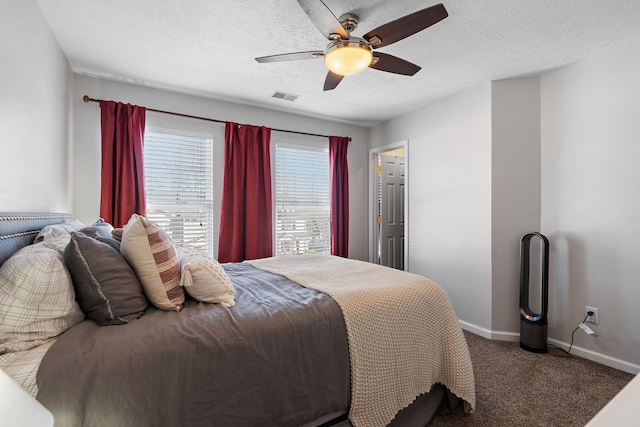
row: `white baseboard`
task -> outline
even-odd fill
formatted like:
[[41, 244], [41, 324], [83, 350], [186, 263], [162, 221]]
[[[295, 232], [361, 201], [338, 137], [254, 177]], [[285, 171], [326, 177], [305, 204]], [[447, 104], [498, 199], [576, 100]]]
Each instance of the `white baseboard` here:
[[[586, 349], [578, 347], [574, 345], [571, 350], [571, 353], [580, 357], [633, 374], [640, 374], [640, 366], [632, 363]], [[515, 342], [519, 341], [519, 333], [504, 331], [494, 331], [463, 321], [459, 320], [460, 327], [463, 329], [488, 339], [504, 341], [511, 341]], [[568, 352], [569, 344], [555, 339], [549, 338], [547, 342]]]
[[495, 331], [489, 330], [467, 322], [459, 320], [459, 324], [462, 329], [466, 330], [482, 337], [494, 340], [507, 341], [519, 341], [519, 333], [510, 332], [502, 331]]
[[[627, 372], [634, 374], [640, 373], [640, 366], [626, 361], [609, 356], [573, 345], [571, 349], [571, 354], [590, 360]], [[553, 345], [568, 351], [570, 344], [554, 339], [549, 338], [548, 342]]]
[[479, 327], [476, 325], [460, 320], [458, 320], [460, 327], [463, 329], [485, 338], [491, 339], [491, 331], [487, 329]]

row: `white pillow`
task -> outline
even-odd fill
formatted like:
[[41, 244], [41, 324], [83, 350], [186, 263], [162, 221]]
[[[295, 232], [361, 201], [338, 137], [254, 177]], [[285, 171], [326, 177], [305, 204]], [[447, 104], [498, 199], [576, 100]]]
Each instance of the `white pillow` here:
[[0, 354], [33, 348], [52, 338], [56, 337], [84, 319], [84, 314], [75, 300], [75, 294], [70, 275], [63, 261], [62, 255], [55, 250], [40, 244], [34, 244], [21, 249], [5, 262], [0, 269]]
[[70, 240], [70, 233], [74, 231], [79, 231], [86, 226], [79, 220], [74, 221], [65, 223], [50, 225], [43, 227], [40, 231], [36, 236], [34, 243], [38, 243], [44, 241], [54, 239], [61, 237], [67, 237], [67, 244]]
[[216, 260], [204, 253], [194, 249], [182, 251], [180, 260], [181, 268], [181, 280], [180, 285], [184, 287], [187, 293], [196, 300], [209, 303], [219, 303], [227, 307], [231, 307], [236, 303], [234, 298], [235, 292], [233, 286], [224, 269]]
[[71, 238], [70, 234], [65, 235], [60, 235], [55, 237], [51, 236], [47, 237], [46, 240], [40, 241], [42, 242], [36, 243], [40, 246], [55, 250], [60, 254], [63, 255], [66, 248], [70, 242]]
[[120, 250], [122, 255], [132, 267], [141, 283], [144, 292], [148, 299], [158, 308], [165, 310], [171, 310], [180, 311], [184, 302], [184, 291], [180, 284], [180, 265], [174, 245], [166, 233], [158, 226], [140, 215], [133, 214], [123, 230]]

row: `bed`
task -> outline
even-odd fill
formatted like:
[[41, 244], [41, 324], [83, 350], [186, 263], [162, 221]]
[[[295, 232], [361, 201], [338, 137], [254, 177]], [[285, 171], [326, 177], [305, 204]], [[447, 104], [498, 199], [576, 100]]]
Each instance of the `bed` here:
[[[187, 293], [178, 311], [149, 305], [144, 309], [129, 307], [127, 313], [139, 311], [134, 317], [111, 316], [82, 307], [82, 318], [78, 319], [77, 307], [64, 308], [71, 313], [71, 326], [53, 337], [35, 337], [36, 346], [17, 347], [0, 355], [0, 366], [55, 415], [56, 425], [75, 426], [211, 425], [232, 426], [425, 426], [436, 412], [472, 412], [476, 401], [469, 351], [446, 293], [426, 278], [358, 261], [326, 256], [299, 257], [284, 257], [221, 265], [233, 289], [233, 303], [200, 302]], [[61, 227], [71, 232], [73, 222], [69, 214], [0, 214], [0, 289], [12, 255], [44, 245], [43, 251], [56, 251], [64, 261], [74, 241], [65, 235], [51, 235], [34, 244], [44, 231]], [[367, 293], [374, 282], [380, 282], [381, 298]], [[1, 314], [0, 344], [6, 335], [6, 315]], [[84, 227], [72, 235], [95, 240]], [[436, 295], [422, 298], [427, 287]], [[81, 292], [74, 297], [81, 302]]]

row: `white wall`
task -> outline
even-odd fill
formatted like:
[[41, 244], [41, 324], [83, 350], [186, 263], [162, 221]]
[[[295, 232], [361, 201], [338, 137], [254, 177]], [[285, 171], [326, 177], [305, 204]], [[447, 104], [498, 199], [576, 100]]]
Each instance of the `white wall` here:
[[[519, 320], [520, 240], [527, 232], [540, 232], [540, 77], [529, 77], [492, 82], [492, 127], [491, 172], [492, 254], [491, 261], [492, 283], [492, 308], [491, 337], [508, 339], [519, 333]], [[531, 308], [539, 314], [540, 308], [539, 241], [535, 238], [531, 245]]]
[[[112, 100], [139, 105], [151, 108], [216, 119], [326, 135], [350, 136], [352, 140], [349, 144], [350, 226], [349, 257], [366, 260], [368, 256], [367, 244], [368, 232], [366, 222], [367, 196], [366, 187], [369, 128], [316, 119], [226, 102], [186, 95], [141, 86], [78, 75], [74, 75], [73, 102], [74, 119], [73, 136], [75, 142], [74, 159], [75, 168], [74, 179], [74, 216], [86, 223], [94, 222], [99, 213], [100, 175], [100, 109], [97, 103], [83, 103], [82, 98], [85, 94], [93, 98]], [[222, 179], [222, 168], [224, 124], [147, 112], [147, 126], [196, 131], [211, 134], [214, 140], [214, 155], [217, 161], [214, 200], [219, 204]], [[272, 142], [282, 142], [327, 145], [328, 139], [281, 132], [272, 132]]]
[[458, 316], [463, 321], [486, 330], [491, 329], [491, 85], [487, 83], [432, 105], [376, 126], [371, 133], [371, 147], [378, 147], [408, 138], [409, 214], [409, 271], [427, 276], [440, 284], [448, 293]]
[[640, 300], [640, 189], [640, 45], [624, 50], [592, 58], [545, 75], [541, 79], [542, 131], [542, 229], [550, 238], [552, 247], [551, 304], [550, 336], [565, 343], [571, 341], [571, 331], [584, 319], [585, 305], [599, 308], [600, 324], [592, 327], [600, 336], [594, 339], [579, 331], [575, 335], [574, 349], [582, 354], [615, 366], [620, 366], [636, 372], [640, 371], [640, 317], [638, 307]]
[[568, 349], [572, 331], [585, 317], [585, 304], [599, 308], [601, 324], [592, 327], [600, 335], [595, 339], [578, 330], [571, 352], [634, 373], [640, 372], [640, 319], [637, 308], [640, 297], [640, 245], [637, 241], [640, 230], [640, 111], [640, 45], [595, 57], [542, 76], [491, 82], [372, 128], [371, 147], [377, 147], [404, 139], [409, 139], [410, 220], [409, 255], [411, 270], [436, 280], [448, 291], [463, 327], [487, 337], [518, 340], [519, 327], [519, 241], [529, 231], [542, 231], [550, 240], [549, 340]]
[[0, 157], [2, 164], [0, 168], [0, 211], [28, 211], [71, 212], [71, 168], [70, 157], [71, 149], [70, 128], [71, 112], [70, 101], [72, 73], [70, 68], [35, 1], [29, 0], [3, 0], [0, 15], [0, 56], [2, 63], [0, 67]]

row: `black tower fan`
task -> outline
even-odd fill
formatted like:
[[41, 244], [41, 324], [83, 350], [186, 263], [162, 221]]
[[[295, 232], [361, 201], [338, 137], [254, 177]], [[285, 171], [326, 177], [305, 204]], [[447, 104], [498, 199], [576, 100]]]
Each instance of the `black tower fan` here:
[[[548, 300], [548, 291], [549, 241], [544, 235], [535, 232], [524, 235], [521, 242], [520, 285], [520, 347], [528, 351], [539, 353], [547, 353], [547, 322]], [[542, 249], [541, 247], [541, 313], [535, 313], [530, 307], [529, 300], [530, 294], [529, 290], [530, 254], [531, 239], [535, 236], [541, 240]]]

